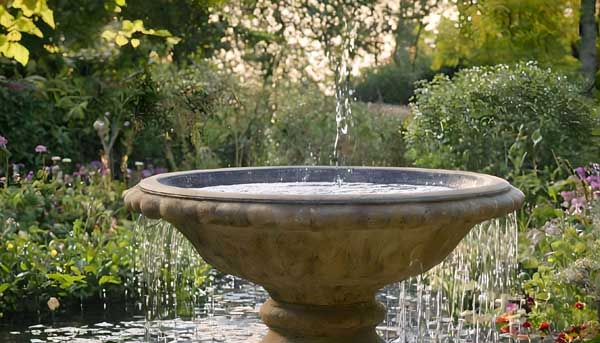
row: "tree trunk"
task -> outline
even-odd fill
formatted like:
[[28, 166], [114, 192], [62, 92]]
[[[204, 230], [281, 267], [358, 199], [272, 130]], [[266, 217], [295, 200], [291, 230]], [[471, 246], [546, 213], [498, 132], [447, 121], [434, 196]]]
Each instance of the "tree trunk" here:
[[596, 0], [581, 0], [580, 19], [580, 36], [581, 40], [580, 53], [580, 58], [582, 65], [582, 72], [583, 74], [590, 84], [589, 90], [593, 89], [597, 67], [597, 54], [596, 50], [597, 30], [597, 24], [595, 15], [596, 9]]

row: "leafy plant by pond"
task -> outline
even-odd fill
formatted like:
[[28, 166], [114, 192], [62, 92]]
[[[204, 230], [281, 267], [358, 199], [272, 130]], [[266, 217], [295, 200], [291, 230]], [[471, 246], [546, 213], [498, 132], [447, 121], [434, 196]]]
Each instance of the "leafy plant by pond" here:
[[[125, 181], [112, 180], [105, 164], [98, 161], [85, 165], [73, 165], [70, 159], [53, 158], [52, 167], [42, 167], [35, 173], [14, 173], [10, 179], [2, 178], [3, 187], [0, 191], [0, 318], [13, 321], [15, 317], [42, 318], [48, 316], [50, 312], [103, 303], [108, 304], [140, 301], [147, 283], [141, 274], [147, 267], [137, 234], [133, 230], [133, 222], [123, 206], [120, 193], [128, 187]], [[129, 175], [133, 182], [161, 169], [144, 169], [140, 166]], [[193, 277], [197, 288], [203, 281], [202, 275], [207, 269], [197, 264], [195, 270], [201, 274]], [[0, 136], [0, 154], [7, 155], [9, 143], [5, 138]], [[45, 160], [46, 146], [38, 145], [35, 150], [41, 160]], [[166, 279], [172, 278], [170, 269], [161, 269], [160, 273]], [[187, 297], [195, 293], [188, 291]]]
[[504, 334], [517, 336], [521, 335], [537, 337], [554, 337], [556, 342], [589, 341], [597, 342], [600, 338], [600, 203], [600, 166], [593, 164], [586, 167], [577, 168], [574, 175], [549, 185], [547, 189], [549, 197], [539, 202], [533, 210], [528, 222], [533, 226], [521, 234], [520, 250], [521, 270], [520, 279], [525, 296], [521, 303], [521, 310], [514, 304], [498, 320], [499, 328]]
[[119, 182], [104, 183], [101, 175], [95, 175], [86, 180], [83, 176], [76, 176], [66, 184], [40, 172], [30, 180], [23, 179], [19, 185], [12, 185], [0, 192], [0, 230], [2, 241], [0, 245], [0, 312], [39, 314], [48, 312], [46, 304], [49, 298], [55, 297], [68, 307], [92, 299], [99, 300], [104, 288], [113, 299], [123, 300], [125, 282], [133, 271], [134, 247], [130, 244], [132, 240], [131, 225], [122, 209], [120, 194], [126, 185]]

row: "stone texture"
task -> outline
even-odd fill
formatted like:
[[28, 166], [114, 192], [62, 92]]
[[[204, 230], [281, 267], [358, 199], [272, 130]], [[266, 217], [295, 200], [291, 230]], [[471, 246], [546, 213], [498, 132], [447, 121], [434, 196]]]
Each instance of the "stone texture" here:
[[[124, 194], [127, 207], [151, 218], [162, 218], [174, 224], [193, 244], [206, 261], [221, 271], [241, 277], [264, 286], [272, 298], [261, 308], [261, 318], [271, 329], [262, 342], [315, 342], [381, 342], [375, 333], [375, 327], [382, 319], [383, 308], [374, 301], [376, 291], [386, 285], [427, 271], [445, 258], [476, 223], [512, 212], [521, 206], [524, 194], [500, 179], [480, 174], [396, 168], [353, 168], [352, 177], [363, 180], [371, 175], [379, 182], [443, 180], [455, 189], [451, 191], [398, 196], [341, 197], [329, 196], [258, 196], [230, 194], [218, 195], [191, 189], [211, 185], [211, 180], [250, 182], [254, 174], [261, 182], [293, 182], [299, 172], [292, 167], [253, 169], [231, 169], [164, 174], [147, 179]], [[314, 180], [321, 176], [330, 177], [331, 168], [324, 167], [298, 168]]]

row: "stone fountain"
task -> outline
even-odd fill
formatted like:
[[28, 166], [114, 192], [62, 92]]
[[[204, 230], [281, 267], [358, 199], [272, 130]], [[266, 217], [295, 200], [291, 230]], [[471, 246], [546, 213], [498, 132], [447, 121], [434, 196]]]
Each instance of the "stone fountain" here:
[[[161, 218], [171, 223], [187, 237], [206, 261], [223, 272], [238, 276], [263, 286], [271, 297], [260, 309], [260, 316], [269, 329], [262, 343], [371, 343], [384, 341], [376, 334], [375, 327], [384, 319], [385, 307], [374, 299], [375, 293], [383, 286], [423, 273], [442, 261], [456, 246], [475, 224], [510, 213], [522, 206], [524, 194], [503, 180], [492, 176], [467, 172], [407, 168], [327, 167], [265, 167], [207, 170], [163, 174], [145, 179], [124, 194], [127, 207], [151, 218]], [[340, 177], [346, 182], [365, 182], [378, 184], [441, 185], [448, 188], [440, 191], [393, 194], [342, 194], [310, 195], [233, 193], [207, 191], [202, 187], [255, 183], [300, 182], [330, 182]]]

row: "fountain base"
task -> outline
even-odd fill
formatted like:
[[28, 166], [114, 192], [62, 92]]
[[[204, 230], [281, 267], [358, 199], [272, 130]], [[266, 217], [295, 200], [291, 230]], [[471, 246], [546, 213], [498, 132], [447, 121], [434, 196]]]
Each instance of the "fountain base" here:
[[384, 318], [386, 312], [384, 306], [376, 301], [351, 304], [331, 305], [315, 305], [293, 304], [277, 301], [271, 298], [260, 308], [260, 315], [263, 321], [270, 329], [261, 343], [383, 343], [382, 339], [376, 334], [375, 328]]

